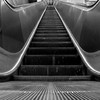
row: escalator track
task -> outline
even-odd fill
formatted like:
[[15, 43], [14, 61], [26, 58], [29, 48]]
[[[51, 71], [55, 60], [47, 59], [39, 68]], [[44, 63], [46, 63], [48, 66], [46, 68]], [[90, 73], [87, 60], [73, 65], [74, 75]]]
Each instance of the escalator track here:
[[48, 6], [44, 15], [40, 22], [33, 38], [26, 53], [18, 70], [17, 71], [18, 75], [14, 75], [14, 80], [20, 80], [25, 81], [29, 80], [36, 81], [67, 81], [72, 80], [77, 81], [75, 80], [82, 81], [86, 81], [91, 80], [91, 76], [89, 75], [87, 70], [84, 64], [81, 59], [79, 54], [69, 36], [68, 33], [63, 24], [54, 7], [52, 6]]

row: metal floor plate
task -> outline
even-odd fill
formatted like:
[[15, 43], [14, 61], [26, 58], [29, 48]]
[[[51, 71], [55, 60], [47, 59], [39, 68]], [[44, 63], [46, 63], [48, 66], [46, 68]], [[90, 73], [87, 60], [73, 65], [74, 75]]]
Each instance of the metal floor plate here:
[[88, 82], [10, 82], [0, 83], [0, 100], [100, 100], [100, 82], [92, 82], [86, 81]]

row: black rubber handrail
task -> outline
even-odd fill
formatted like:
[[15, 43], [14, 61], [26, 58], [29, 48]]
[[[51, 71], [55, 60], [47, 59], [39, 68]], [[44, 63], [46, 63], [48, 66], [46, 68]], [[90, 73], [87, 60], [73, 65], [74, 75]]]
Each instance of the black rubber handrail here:
[[19, 6], [17, 7], [18, 6], [13, 6], [11, 3], [6, 0], [4, 0], [5, 4], [6, 2], [8, 6], [9, 5], [11, 8], [15, 9], [20, 7]]

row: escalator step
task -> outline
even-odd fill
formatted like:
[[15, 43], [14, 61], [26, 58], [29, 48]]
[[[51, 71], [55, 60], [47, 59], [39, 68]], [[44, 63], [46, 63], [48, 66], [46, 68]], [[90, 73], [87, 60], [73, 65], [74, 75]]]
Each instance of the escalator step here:
[[33, 47], [30, 47], [27, 52], [28, 55], [36, 55], [40, 54], [44, 55], [42, 54], [46, 55], [44, 54], [49, 55], [53, 55], [51, 54], [56, 55], [60, 55], [58, 54], [62, 55], [66, 55], [77, 54], [77, 52], [75, 48], [76, 47], [61, 47], [63, 48], [55, 47], [57, 48], [53, 47], [35, 47], [37, 48]]
[[36, 37], [36, 35], [33, 39], [33, 41], [40, 41], [40, 42], [44, 41], [49, 42], [49, 41], [53, 42], [51, 41], [55, 42], [59, 42], [62, 41], [60, 42], [66, 41], [64, 42], [69, 41], [70, 41], [70, 38], [68, 37], [38, 37], [40, 36]]
[[91, 78], [91, 76], [14, 76], [14, 79], [20, 81], [89, 81]]
[[73, 47], [73, 46], [72, 42], [31, 42], [30, 47]]
[[57, 76], [62, 75], [82, 75], [83, 65], [21, 65], [20, 72], [21, 73], [23, 74], [21, 75], [51, 75], [49, 76], [55, 75], [59, 75]]
[[62, 29], [52, 28], [53, 29], [49, 28], [48, 29], [46, 28], [38, 28], [38, 30], [36, 31], [40, 32], [41, 30], [47, 32], [45, 31], [53, 32], [62, 31], [66, 31], [63, 27]]
[[37, 27], [62, 27], [63, 26], [64, 27], [62, 23], [60, 24], [52, 23], [54, 24], [50, 23], [45, 24], [47, 23], [42, 23], [41, 21], [40, 26]]
[[48, 34], [49, 35], [53, 33], [56, 35], [60, 33], [61, 34], [65, 33], [66, 34], [67, 34], [66, 30], [61, 30], [57, 31], [59, 30], [54, 31], [50, 30], [52, 31], [44, 31], [46, 30], [43, 31], [39, 30], [41, 31], [36, 31], [36, 34]]
[[67, 33], [66, 30], [62, 29], [64, 30], [48, 30], [50, 31], [46, 30], [38, 30], [37, 28], [37, 33], [51, 33], [51, 32], [56, 34], [61, 33]]
[[69, 35], [65, 33], [64, 35], [64, 33], [56, 34], [47, 34], [39, 33], [41, 34], [38, 33], [34, 35], [36, 36], [34, 37], [68, 37], [70, 39], [68, 36]]
[[81, 61], [79, 56], [73, 55], [25, 55], [25, 57], [23, 62], [24, 66], [25, 64], [28, 65], [26, 64], [31, 65], [55, 65], [53, 64], [58, 65], [72, 65], [73, 64], [74, 65], [81, 64]]
[[40, 26], [37, 28], [56, 28], [54, 27], [59, 28], [63, 28], [65, 27], [61, 25], [59, 26], [53, 26], [49, 25], [51, 26], [44, 25], [46, 26], [42, 25], [44, 26]]

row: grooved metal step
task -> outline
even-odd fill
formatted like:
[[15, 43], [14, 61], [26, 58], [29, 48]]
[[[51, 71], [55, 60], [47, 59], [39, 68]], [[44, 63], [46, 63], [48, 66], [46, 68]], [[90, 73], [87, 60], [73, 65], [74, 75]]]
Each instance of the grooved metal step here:
[[47, 42], [59, 42], [57, 43], [61, 42], [65, 42], [68, 43], [65, 41], [70, 41], [70, 38], [68, 37], [41, 37], [37, 36], [39, 37], [34, 37], [32, 41], [34, 42], [32, 43], [37, 42], [41, 42], [39, 43], [44, 42], [46, 41]]
[[77, 75], [76, 76], [78, 75], [82, 75], [83, 74], [82, 71], [84, 69], [81, 69], [85, 66], [81, 65], [21, 65], [21, 70], [20, 68], [22, 74], [23, 72], [23, 75], [36, 75], [36, 76], [40, 75], [44, 76], [42, 75], [49, 76], [60, 76], [67, 75], [65, 76], [72, 75], [70, 76], [75, 75], [73, 76]]
[[30, 47], [27, 52], [28, 55], [36, 55], [40, 54], [41, 55], [42, 54], [43, 55], [47, 54], [45, 55], [53, 55], [51, 54], [56, 55], [60, 55], [58, 54], [62, 55], [66, 55], [77, 54], [77, 52], [75, 48], [76, 47], [61, 47], [63, 48], [59, 47], [54, 48], [56, 47]]
[[19, 81], [88, 81], [92, 78], [89, 76], [14, 76], [15, 79]]
[[47, 33], [45, 34], [50, 33], [56, 33], [54, 34], [63, 33], [67, 33], [67, 31], [65, 30], [48, 30], [50, 31], [46, 30], [44, 30], [40, 31], [42, 30], [37, 30], [38, 32], [36, 33]]
[[40, 26], [37, 28], [56, 28], [54, 27], [59, 28], [64, 28], [64, 26], [60, 25], [56, 26], [58, 25], [54, 26], [48, 25], [50, 26], [44, 25], [46, 26]]
[[52, 34], [48, 34], [40, 33], [41, 34], [38, 33], [34, 35], [36, 36], [34, 37], [39, 37], [37, 36], [42, 37], [60, 37], [67, 36], [65, 37], [69, 36], [65, 33], [61, 33], [63, 34], [60, 33], [58, 34], [50, 33]]
[[24, 62], [24, 64], [33, 65], [49, 65], [47, 64], [54, 65], [54, 64], [57, 65], [70, 65], [75, 64], [73, 65], [81, 64], [81, 60], [80, 60], [79, 56], [73, 55], [25, 55]]
[[47, 42], [49, 41], [43, 42], [44, 41], [40, 42], [38, 42], [34, 41], [36, 42], [31, 42], [30, 47], [65, 47], [70, 46], [68, 47], [73, 47], [73, 44], [72, 43], [67, 41], [68, 42], [55, 42], [57, 41], [53, 42]]

